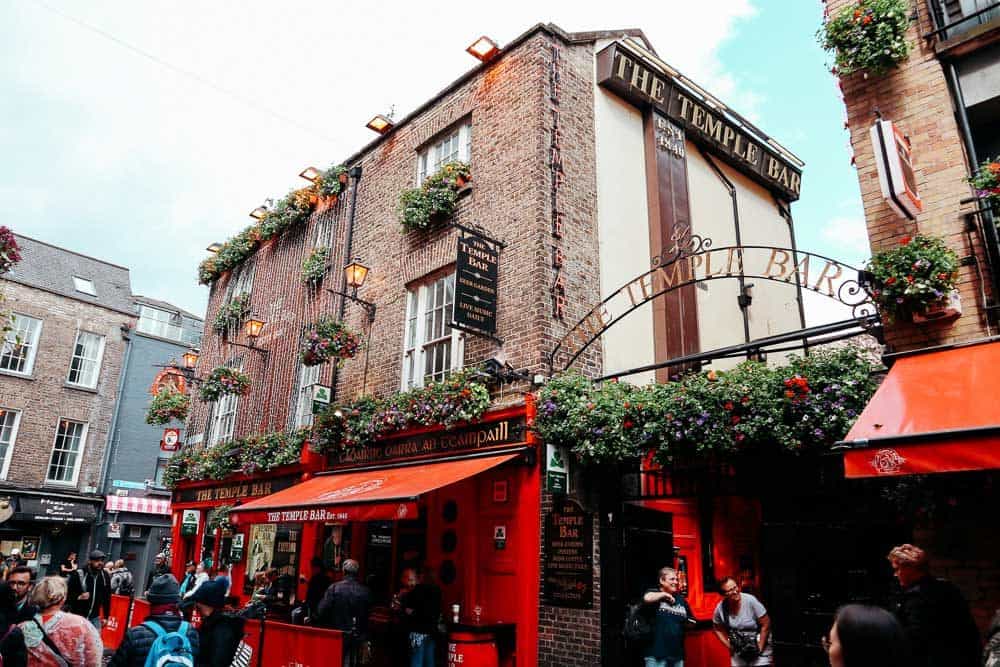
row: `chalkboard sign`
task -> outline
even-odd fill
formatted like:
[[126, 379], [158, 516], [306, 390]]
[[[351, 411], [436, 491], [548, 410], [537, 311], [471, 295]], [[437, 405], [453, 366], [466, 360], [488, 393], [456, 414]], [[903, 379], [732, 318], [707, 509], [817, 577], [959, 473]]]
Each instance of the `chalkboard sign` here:
[[494, 244], [485, 238], [472, 234], [466, 234], [458, 239], [455, 291], [453, 310], [453, 323], [458, 328], [493, 335], [496, 331], [499, 253]]
[[555, 502], [551, 511], [545, 515], [543, 578], [543, 596], [545, 603], [554, 606], [576, 608], [591, 608], [593, 601], [593, 515], [584, 511], [578, 503], [569, 499], [562, 499]]

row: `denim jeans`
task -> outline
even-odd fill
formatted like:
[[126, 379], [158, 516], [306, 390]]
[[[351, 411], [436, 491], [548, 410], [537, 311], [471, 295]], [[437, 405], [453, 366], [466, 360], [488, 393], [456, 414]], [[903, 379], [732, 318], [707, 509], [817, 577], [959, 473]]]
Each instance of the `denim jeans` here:
[[91, 624], [96, 628], [100, 635], [102, 629], [101, 616], [96, 616], [88, 619]]
[[683, 667], [683, 659], [676, 660], [666, 659], [659, 659], [652, 657], [644, 657], [645, 662], [644, 667]]
[[435, 667], [435, 642], [433, 636], [416, 633], [410, 633], [410, 667]]

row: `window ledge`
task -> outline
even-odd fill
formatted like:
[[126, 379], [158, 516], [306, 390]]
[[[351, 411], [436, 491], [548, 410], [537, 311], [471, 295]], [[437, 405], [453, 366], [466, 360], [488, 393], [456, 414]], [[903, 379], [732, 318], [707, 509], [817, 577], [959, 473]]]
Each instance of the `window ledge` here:
[[32, 374], [17, 373], [19, 372], [0, 369], [0, 375], [10, 377], [33, 381], [36, 379], [32, 372]]
[[62, 482], [50, 480], [45, 480], [43, 483], [43, 488], [59, 489], [64, 491], [68, 489], [77, 489], [78, 484], [71, 482]]
[[99, 393], [97, 388], [92, 388], [81, 385], [78, 385], [67, 382], [65, 382], [63, 386], [66, 388], [85, 392], [95, 394], [95, 395]]

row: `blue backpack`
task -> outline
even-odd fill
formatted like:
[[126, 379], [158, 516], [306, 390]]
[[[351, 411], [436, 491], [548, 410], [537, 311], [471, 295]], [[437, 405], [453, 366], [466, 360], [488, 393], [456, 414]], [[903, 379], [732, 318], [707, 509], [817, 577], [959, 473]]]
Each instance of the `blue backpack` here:
[[194, 658], [190, 643], [187, 636], [189, 626], [188, 622], [182, 622], [177, 630], [173, 632], [167, 632], [157, 623], [153, 621], [147, 621], [142, 624], [156, 634], [156, 638], [146, 658], [145, 667], [194, 667]]

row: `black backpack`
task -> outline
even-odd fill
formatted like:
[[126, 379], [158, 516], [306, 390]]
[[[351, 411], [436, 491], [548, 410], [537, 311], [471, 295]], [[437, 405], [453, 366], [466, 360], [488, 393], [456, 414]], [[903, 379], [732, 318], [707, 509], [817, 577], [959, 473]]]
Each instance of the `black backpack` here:
[[624, 635], [626, 639], [637, 642], [646, 641], [651, 637], [653, 629], [646, 606], [641, 603], [627, 604], [624, 627]]

